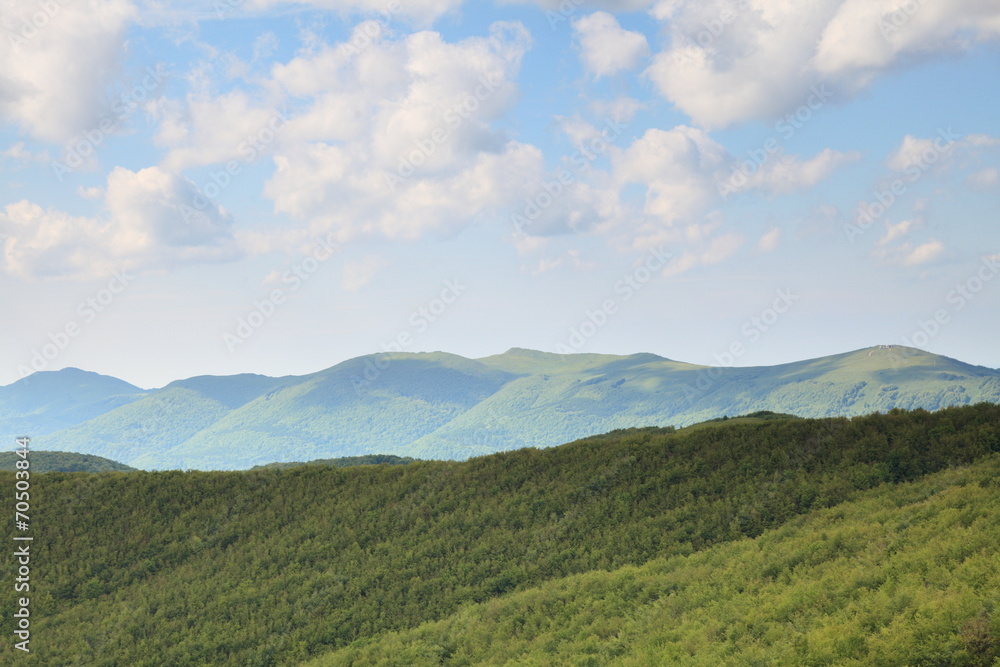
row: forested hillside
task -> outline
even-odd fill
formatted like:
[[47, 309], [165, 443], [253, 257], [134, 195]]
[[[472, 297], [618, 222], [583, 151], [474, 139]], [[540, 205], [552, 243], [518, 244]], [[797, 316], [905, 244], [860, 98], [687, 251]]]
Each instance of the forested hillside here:
[[[96, 472], [129, 471], [134, 469], [125, 465], [109, 459], [91, 455], [63, 452], [39, 451], [30, 453], [31, 471], [38, 473], [53, 472]], [[0, 452], [0, 470], [11, 471], [16, 470], [16, 462], [23, 459], [12, 451]]]
[[691, 555], [655, 559], [644, 565], [570, 576], [497, 600], [469, 605], [446, 619], [367, 640], [308, 663], [308, 667], [346, 667], [352, 665], [665, 665], [881, 665], [885, 666], [936, 665], [983, 667], [996, 664], [1000, 653], [1000, 570], [996, 567], [1000, 544], [1000, 457], [993, 455], [972, 466], [936, 473], [911, 483], [881, 486], [839, 506], [798, 517], [753, 539], [745, 538]]
[[[1000, 450], [1000, 405], [982, 404], [932, 413], [899, 411], [850, 419], [729, 421], [695, 430], [628, 429], [545, 450], [528, 449], [457, 462], [414, 462], [404, 465], [347, 467], [307, 466], [239, 472], [184, 472], [35, 475], [32, 488], [38, 578], [32, 580], [33, 629], [42, 640], [24, 661], [45, 665], [284, 665], [319, 657], [339, 661], [335, 648], [389, 657], [396, 645], [452, 657], [484, 655], [463, 638], [464, 627], [480, 638], [515, 636], [510, 651], [547, 652], [533, 664], [565, 664], [582, 646], [596, 665], [613, 655], [657, 655], [656, 651], [687, 651], [692, 660], [760, 649], [747, 638], [778, 643], [802, 634], [807, 640], [854, 603], [874, 614], [854, 620], [860, 634], [898, 622], [920, 641], [922, 606], [921, 587], [943, 591], [949, 605], [927, 630], [993, 637], [993, 609], [980, 590], [992, 582], [990, 571], [972, 577], [965, 593], [941, 573], [990, 547], [996, 530], [994, 467], [967, 473], [978, 489], [963, 508], [941, 510], [941, 538], [920, 505], [893, 517], [891, 496], [865, 501], [861, 495], [975, 462]], [[835, 513], [797, 518], [853, 500], [880, 503], [888, 514], [853, 532], [827, 527]], [[562, 594], [573, 597], [565, 614], [566, 631], [551, 644], [536, 607], [519, 606]], [[854, 587], [852, 553], [875, 562], [917, 542], [942, 558], [929, 563], [923, 550], [902, 557]], [[643, 568], [633, 598], [645, 607], [626, 619], [619, 617], [618, 582]], [[847, 574], [841, 588], [811, 588], [803, 566], [822, 568], [832, 557], [831, 570], [816, 569], [821, 581]], [[692, 620], [661, 641], [645, 626], [684, 615]], [[903, 543], [890, 531], [869, 547], [862, 543], [879, 535], [878, 523], [906, 532]], [[726, 570], [726, 549], [749, 564], [745, 571]], [[708, 604], [705, 586], [722, 586], [718, 612]], [[821, 592], [820, 616], [801, 616]], [[926, 664], [915, 654], [897, 656], [898, 664]], [[829, 538], [810, 552], [811, 531]], [[0, 472], [0, 484], [12, 489], [14, 475]], [[788, 600], [769, 587], [789, 586]], [[745, 621], [734, 621], [746, 609], [758, 610]], [[600, 631], [592, 641], [582, 637], [592, 626]]]

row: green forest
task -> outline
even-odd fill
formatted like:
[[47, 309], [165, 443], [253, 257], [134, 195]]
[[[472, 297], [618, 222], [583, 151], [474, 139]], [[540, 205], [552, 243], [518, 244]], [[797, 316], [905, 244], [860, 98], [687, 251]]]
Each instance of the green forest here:
[[[339, 467], [312, 465], [233, 472], [44, 473], [32, 477], [33, 528], [32, 651], [17, 662], [51, 665], [521, 665], [995, 665], [1000, 654], [1000, 584], [996, 568], [1000, 539], [1000, 406], [986, 403], [931, 412], [898, 410], [854, 418], [800, 419], [763, 415], [686, 429], [624, 429], [547, 449], [525, 449], [460, 461], [414, 461], [401, 465]], [[13, 663], [12, 641], [0, 646], [0, 662]], [[14, 474], [4, 472], [0, 481], [13, 495]]]
[[[115, 461], [94, 455], [54, 451], [40, 451], [31, 453], [31, 470], [38, 473], [51, 472], [102, 472], [135, 470], [133, 468]], [[14, 471], [16, 464], [21, 458], [14, 451], [0, 452], [0, 470], [9, 471]]]

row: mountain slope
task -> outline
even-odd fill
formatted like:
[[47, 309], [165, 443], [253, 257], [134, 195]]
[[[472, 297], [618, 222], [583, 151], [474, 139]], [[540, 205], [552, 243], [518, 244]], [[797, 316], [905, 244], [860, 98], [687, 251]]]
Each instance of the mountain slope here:
[[21, 434], [39, 436], [83, 422], [142, 397], [144, 390], [119, 379], [73, 368], [66, 368], [59, 371], [46, 371], [35, 373], [11, 384], [0, 388], [0, 436], [7, 440]]
[[74, 427], [34, 439], [33, 447], [42, 449], [95, 454], [136, 467], [144, 467], [147, 460], [156, 458], [160, 453], [184, 442], [253, 398], [282, 384], [285, 380], [256, 375], [242, 375], [223, 378], [199, 377], [176, 382]]
[[376, 356], [350, 360], [321, 372], [301, 378], [243, 405], [180, 443], [134, 460], [135, 464], [147, 468], [189, 467], [223, 469], [243, 468], [278, 461], [355, 456], [375, 453], [408, 456], [411, 442], [449, 422], [496, 391], [511, 379], [512, 375], [454, 355], [437, 353], [388, 355], [377, 359], [384, 368], [375, 366]]
[[992, 665], [1000, 656], [1000, 577], [995, 558], [1000, 549], [1000, 457], [994, 456], [970, 467], [946, 471], [906, 485], [881, 487], [853, 501], [793, 519], [778, 529], [688, 556], [654, 560], [642, 566], [586, 573], [552, 581], [498, 600], [468, 606], [452, 616], [409, 631], [375, 637], [307, 663], [307, 667], [362, 665], [516, 664], [673, 665], [915, 665], [919, 664]]

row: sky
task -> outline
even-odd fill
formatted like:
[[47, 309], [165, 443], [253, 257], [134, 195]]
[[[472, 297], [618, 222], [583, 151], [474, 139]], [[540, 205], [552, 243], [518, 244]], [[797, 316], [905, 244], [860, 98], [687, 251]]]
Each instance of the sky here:
[[478, 358], [518, 347], [565, 353], [654, 354], [691, 363], [731, 366], [779, 364], [883, 344], [908, 345], [988, 367], [1000, 367], [1000, 5], [992, 0], [735, 0], [311, 1], [0, 0], [0, 297], [6, 321], [0, 332], [0, 385], [37, 371], [76, 367], [122, 378], [146, 389], [200, 374], [308, 374], [364, 353], [442, 351]]

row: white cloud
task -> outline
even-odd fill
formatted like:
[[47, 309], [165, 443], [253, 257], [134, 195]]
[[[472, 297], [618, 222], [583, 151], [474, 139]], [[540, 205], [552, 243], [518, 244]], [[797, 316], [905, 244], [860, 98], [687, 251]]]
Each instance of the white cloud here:
[[745, 188], [757, 188], [774, 193], [787, 193], [811, 187], [824, 180], [838, 168], [861, 159], [861, 154], [857, 152], [845, 153], [827, 148], [808, 160], [803, 160], [796, 156], [786, 155], [776, 159], [769, 160], [749, 177]]
[[290, 120], [274, 159], [276, 170], [264, 189], [278, 211], [309, 222], [315, 230], [336, 230], [342, 241], [358, 234], [378, 234], [393, 238], [416, 238], [428, 233], [449, 233], [474, 221], [476, 217], [522, 200], [541, 181], [543, 160], [539, 149], [509, 139], [491, 125], [511, 109], [518, 93], [513, 80], [531, 38], [521, 24], [499, 22], [491, 26], [489, 35], [448, 43], [437, 32], [418, 32], [396, 41], [381, 37], [355, 54], [338, 45], [324, 45], [273, 69], [273, 82], [291, 96], [313, 99], [301, 114]]
[[986, 191], [995, 190], [1000, 183], [1000, 174], [997, 169], [991, 167], [976, 172], [968, 176], [966, 180], [969, 186], [975, 190]]
[[342, 286], [345, 291], [354, 292], [359, 290], [368, 284], [381, 269], [389, 264], [383, 257], [371, 254], [359, 260], [345, 262], [342, 271]]
[[[677, 0], [657, 3], [652, 15], [669, 23], [672, 45], [657, 55], [646, 73], [663, 96], [705, 128], [717, 128], [752, 119], [774, 119], [809, 101], [810, 89], [817, 84], [828, 84], [837, 103], [860, 92], [885, 71], [900, 66], [909, 56], [970, 50], [979, 41], [1000, 37], [1000, 5], [982, 0], [948, 0], [904, 3], [899, 0], [818, 0], [811, 2], [748, 0], [744, 3], [694, 0]], [[908, 7], [917, 8], [911, 15], [905, 15]]]
[[894, 225], [887, 221], [885, 224], [887, 230], [885, 235], [878, 241], [878, 245], [883, 246], [888, 244], [895, 240], [904, 236], [910, 231], [913, 224], [913, 220], [906, 220]]
[[938, 257], [945, 249], [944, 244], [939, 241], [932, 239], [909, 252], [902, 262], [907, 265], [917, 265], [926, 263], [931, 261]]
[[613, 15], [606, 12], [596, 12], [587, 16], [573, 20], [572, 25], [580, 46], [582, 60], [588, 71], [598, 77], [613, 75], [621, 71], [632, 69], [640, 59], [649, 55], [649, 47], [645, 37], [641, 33], [624, 30]]
[[265, 103], [257, 103], [242, 91], [234, 91], [217, 97], [195, 96], [188, 100], [185, 107], [169, 101], [157, 106], [160, 124], [156, 139], [158, 145], [171, 147], [161, 164], [166, 170], [175, 171], [197, 166], [225, 163], [231, 160], [247, 163], [273, 151], [279, 144], [282, 132], [287, 125], [286, 111]]
[[915, 137], [911, 135], [906, 135], [900, 145], [886, 157], [886, 166], [895, 171], [904, 171], [910, 167], [934, 164], [940, 160], [942, 156], [951, 151], [954, 146], [954, 142], [946, 141], [940, 138], [925, 139]]
[[[464, 0], [300, 0], [297, 4], [307, 5], [317, 8], [335, 11], [345, 15], [361, 12], [383, 15], [388, 22], [402, 18], [427, 25], [444, 15], [459, 8]], [[248, 10], [259, 10], [287, 7], [293, 4], [287, 0], [249, 0], [244, 4]]]
[[945, 167], [954, 161], [959, 154], [974, 154], [982, 150], [1000, 146], [1000, 139], [985, 135], [968, 135], [961, 137], [948, 128], [939, 131], [938, 136], [929, 138], [920, 138], [907, 134], [896, 149], [890, 152], [885, 161], [886, 166], [892, 170], [901, 172], [916, 169], [922, 172], [934, 168]]
[[82, 186], [78, 186], [77, 193], [82, 199], [98, 199], [103, 196], [104, 192], [101, 188], [93, 187], [86, 188]]
[[592, 103], [591, 108], [596, 114], [602, 117], [613, 119], [624, 122], [630, 122], [636, 113], [640, 110], [646, 108], [646, 105], [631, 97], [623, 96], [611, 101], [605, 101], [599, 100]]
[[745, 242], [745, 238], [740, 234], [730, 233], [714, 238], [711, 242], [708, 247], [700, 256], [701, 263], [708, 265], [712, 265], [720, 263], [728, 259], [734, 255], [739, 248], [743, 246]]
[[96, 128], [106, 105], [104, 90], [118, 75], [127, 27], [137, 14], [131, 0], [82, 0], [75, 2], [29, 3], [16, 0], [0, 0], [0, 21], [8, 34], [0, 42], [0, 117], [15, 123], [36, 138], [53, 143], [61, 143], [84, 131]]
[[74, 216], [24, 200], [7, 206], [0, 216], [0, 229], [8, 235], [4, 245], [4, 271], [26, 279], [55, 276], [90, 277], [106, 275], [115, 269], [157, 270], [182, 264], [230, 260], [239, 256], [229, 216], [205, 197], [191, 181], [153, 166], [134, 172], [118, 167], [109, 174], [104, 195], [104, 209], [98, 217]]
[[687, 253], [672, 261], [662, 272], [663, 277], [671, 277], [680, 275], [696, 267], [699, 263], [699, 259], [694, 253]]
[[757, 249], [762, 252], [770, 252], [776, 249], [780, 241], [781, 235], [781, 229], [777, 227], [774, 227], [763, 235], [759, 240], [757, 244]]
[[0, 153], [0, 157], [6, 158], [24, 163], [49, 163], [51, 159], [47, 152], [33, 153], [26, 149], [24, 142], [17, 142], [8, 149]]
[[649, 129], [627, 149], [614, 157], [615, 169], [614, 174], [620, 185], [637, 183], [646, 186], [643, 214], [662, 225], [670, 226], [702, 214], [716, 193], [712, 176], [728, 161], [725, 150], [702, 130], [679, 125], [669, 131]]

